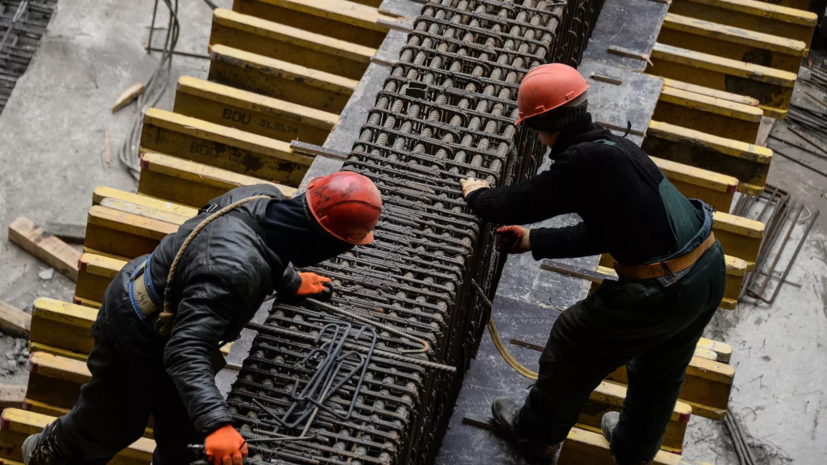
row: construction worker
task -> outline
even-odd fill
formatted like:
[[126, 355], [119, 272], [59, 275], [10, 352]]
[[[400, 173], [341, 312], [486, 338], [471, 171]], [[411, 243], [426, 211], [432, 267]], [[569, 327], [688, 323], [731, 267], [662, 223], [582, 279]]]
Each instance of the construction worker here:
[[[700, 201], [685, 199], [637, 145], [593, 123], [588, 111], [587, 90], [589, 85], [575, 69], [558, 63], [536, 67], [525, 76], [518, 91], [519, 121], [538, 133], [541, 143], [551, 148], [552, 167], [525, 182], [511, 187], [491, 189], [487, 181], [469, 179], [461, 181], [464, 195], [473, 211], [485, 220], [510, 226], [500, 227], [500, 248], [512, 253], [532, 252], [534, 259], [583, 257], [609, 252], [616, 262], [618, 281], [605, 280], [596, 292], [564, 311], [555, 322], [540, 361], [539, 378], [522, 404], [507, 398], [494, 399], [491, 411], [504, 432], [519, 444], [527, 459], [542, 463], [555, 463], [563, 443], [591, 392], [613, 371], [626, 364], [629, 384], [622, 412], [605, 414], [601, 424], [617, 464], [651, 464], [660, 446], [696, 345], [723, 296], [726, 279], [724, 255], [711, 230], [712, 210]], [[528, 229], [524, 225], [575, 212], [583, 221], [571, 227]]]
[[307, 298], [326, 299], [332, 294], [332, 280], [312, 273], [297, 273], [293, 268], [313, 265], [371, 241], [383, 206], [380, 193], [370, 179], [353, 172], [341, 172], [311, 181], [305, 193], [288, 200], [272, 185], [241, 187], [213, 200], [199, 215], [183, 224], [177, 232], [164, 238], [152, 254], [130, 261], [109, 285], [92, 331], [96, 342], [87, 363], [93, 378], [82, 388], [78, 402], [70, 412], [25, 441], [22, 448], [25, 465], [104, 464], [143, 435], [152, 414], [155, 445], [153, 465], [186, 465], [197, 459], [186, 445], [201, 442], [212, 465], [241, 465], [248, 452], [245, 441], [231, 425], [230, 410], [215, 383], [213, 360], [222, 344], [234, 340], [259, 309], [266, 297], [275, 291], [278, 301]]

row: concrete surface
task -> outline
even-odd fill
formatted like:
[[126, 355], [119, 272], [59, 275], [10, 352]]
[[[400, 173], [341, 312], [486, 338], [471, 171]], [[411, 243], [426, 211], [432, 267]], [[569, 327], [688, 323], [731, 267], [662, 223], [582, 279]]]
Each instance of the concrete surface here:
[[[19, 215], [25, 215], [42, 224], [51, 221], [84, 223], [94, 187], [104, 185], [126, 190], [135, 189], [135, 183], [117, 164], [116, 153], [135, 112], [134, 105], [113, 116], [109, 109], [122, 90], [150, 76], [158, 55], [148, 56], [142, 47], [147, 38], [152, 2], [74, 0], [60, 2], [48, 33], [27, 74], [20, 81], [0, 119], [0, 271], [0, 299], [28, 311], [34, 299], [41, 296], [70, 300], [75, 284], [57, 273], [51, 280], [40, 280], [37, 275], [45, 266], [7, 241], [6, 225]], [[734, 312], [719, 312], [707, 335], [735, 346], [732, 363], [738, 367], [731, 405], [753, 437], [752, 444], [761, 464], [820, 464], [827, 453], [827, 395], [824, 391], [827, 370], [827, 218], [821, 217], [812, 231], [787, 280], [774, 306], [746, 301]], [[696, 418], [691, 422], [685, 455], [690, 459], [725, 465], [738, 463], [723, 423]], [[793, 193], [813, 209], [827, 210], [827, 179], [777, 156], [770, 174], [770, 182]], [[180, 50], [205, 53], [211, 13], [201, 1], [182, 2], [182, 36]], [[173, 75], [206, 76], [207, 61], [180, 57], [175, 60]], [[103, 163], [103, 130], [109, 127], [114, 161], [108, 169]], [[2, 382], [25, 383], [25, 370], [19, 370], [12, 376], [0, 375]], [[0, 344], [0, 355], [7, 351], [23, 352], [7, 337]], [[803, 230], [799, 224], [790, 242], [795, 245]], [[172, 91], [158, 106], [171, 108]], [[811, 161], [809, 156], [787, 149], [792, 155]], [[783, 267], [793, 247], [788, 248], [779, 266]], [[827, 161], [812, 161], [826, 171]], [[807, 99], [799, 89], [795, 99]], [[228, 7], [231, 0], [222, 0], [218, 3]]]

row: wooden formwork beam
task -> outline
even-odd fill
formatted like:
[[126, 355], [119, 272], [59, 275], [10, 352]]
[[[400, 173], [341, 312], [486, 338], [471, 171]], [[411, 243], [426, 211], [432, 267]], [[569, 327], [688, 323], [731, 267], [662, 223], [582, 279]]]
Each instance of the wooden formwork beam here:
[[277, 23], [223, 9], [216, 9], [214, 13], [210, 45], [219, 44], [331, 74], [357, 80], [362, 77], [377, 49], [351, 43]]
[[294, 153], [288, 143], [162, 110], [151, 108], [145, 113], [141, 142], [142, 151], [156, 152], [178, 157], [272, 182], [293, 186], [298, 186], [314, 158], [305, 155]]
[[296, 139], [306, 142], [319, 145], [323, 144], [338, 119], [337, 115], [269, 97], [190, 77], [181, 77], [178, 82], [174, 108], [175, 113], [226, 126], [278, 140], [289, 142]]
[[776, 5], [766, 2], [750, 0], [673, 0], [669, 10], [671, 13], [695, 18], [804, 42], [809, 49], [818, 18], [816, 14], [808, 11]]
[[736, 27], [675, 14], [667, 14], [658, 38], [658, 43], [670, 45], [704, 53], [790, 72], [797, 74], [802, 60], [806, 54], [807, 46], [804, 42]]
[[745, 95], [758, 99], [765, 115], [780, 119], [785, 118], [797, 76], [796, 74], [767, 67], [730, 59], [664, 44], [656, 43], [651, 54], [651, 61], [645, 72], [653, 75], [680, 80], [693, 84], [733, 93]]
[[376, 49], [380, 47], [390, 29], [386, 24], [399, 22], [398, 18], [381, 13], [378, 8], [340, 0], [234, 0], [233, 11], [286, 25], [352, 43]]
[[649, 156], [653, 161], [679, 191], [686, 197], [699, 199], [720, 211], [729, 211], [733, 198], [738, 186], [738, 178], [721, 174], [711, 171], [653, 156]]
[[210, 46], [211, 64], [209, 74], [209, 80], [232, 87], [327, 112], [339, 114], [345, 106], [356, 88], [358, 81], [287, 62], [266, 57], [223, 45], [216, 44]]

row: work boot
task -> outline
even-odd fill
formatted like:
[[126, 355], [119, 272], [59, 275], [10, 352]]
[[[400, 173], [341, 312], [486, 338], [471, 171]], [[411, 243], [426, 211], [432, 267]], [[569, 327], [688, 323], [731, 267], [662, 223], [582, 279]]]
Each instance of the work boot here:
[[30, 436], [23, 442], [22, 451], [24, 465], [65, 465], [66, 460], [58, 448], [55, 434], [54, 433], [54, 422], [41, 432]]
[[522, 406], [509, 398], [499, 397], [494, 399], [492, 406], [492, 415], [502, 431], [512, 440], [516, 442], [525, 459], [533, 464], [552, 465], [556, 465], [562, 447], [562, 443], [551, 445], [545, 444], [525, 438], [520, 437], [517, 427], [517, 422]]
[[[611, 444], [614, 430], [619, 422], [620, 413], [616, 412], [608, 412], [602, 417], [601, 422], [601, 427], [604, 438]], [[654, 460], [654, 459], [638, 462], [634, 465], [652, 465]]]

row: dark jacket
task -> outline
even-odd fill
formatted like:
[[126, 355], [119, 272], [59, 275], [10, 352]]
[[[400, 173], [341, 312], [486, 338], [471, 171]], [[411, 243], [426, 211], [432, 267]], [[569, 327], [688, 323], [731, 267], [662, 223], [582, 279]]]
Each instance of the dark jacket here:
[[[267, 195], [273, 199], [254, 200], [237, 208], [233, 213], [218, 218], [203, 229], [188, 246], [178, 267], [172, 303], [175, 310], [175, 320], [169, 337], [159, 334], [128, 305], [123, 305], [124, 289], [108, 289], [104, 307], [108, 307], [107, 325], [137, 369], [158, 369], [161, 363], [174, 382], [197, 430], [206, 435], [231, 421], [228, 408], [214, 381], [211, 354], [220, 344], [234, 340], [259, 309], [266, 297], [274, 292], [293, 296], [302, 282], [290, 264], [313, 264], [336, 255], [350, 247], [313, 225], [303, 206], [303, 195], [287, 201], [273, 185], [257, 185], [235, 189], [210, 202], [219, 209], [241, 199], [257, 195]], [[171, 263], [191, 231], [208, 217], [210, 213], [203, 213], [183, 224], [176, 233], [164, 238], [151, 256], [149, 268], [154, 288], [162, 298]], [[311, 249], [315, 254], [309, 262], [297, 254]]]
[[[564, 214], [577, 213], [583, 221], [571, 227], [532, 229], [530, 237], [531, 248], [535, 259], [576, 257], [608, 253], [623, 264], [641, 264], [677, 251], [698, 231], [704, 220], [704, 213], [674, 190], [660, 170], [643, 150], [627, 139], [613, 135], [610, 131], [595, 124], [588, 113], [583, 119], [563, 129], [550, 154], [554, 162], [551, 168], [523, 183], [504, 188], [478, 190], [469, 195], [468, 202], [474, 212], [485, 220], [505, 224], [530, 224]], [[662, 195], [664, 191], [674, 192], [675, 202], [667, 206]], [[685, 216], [690, 227], [677, 229], [674, 220]]]

